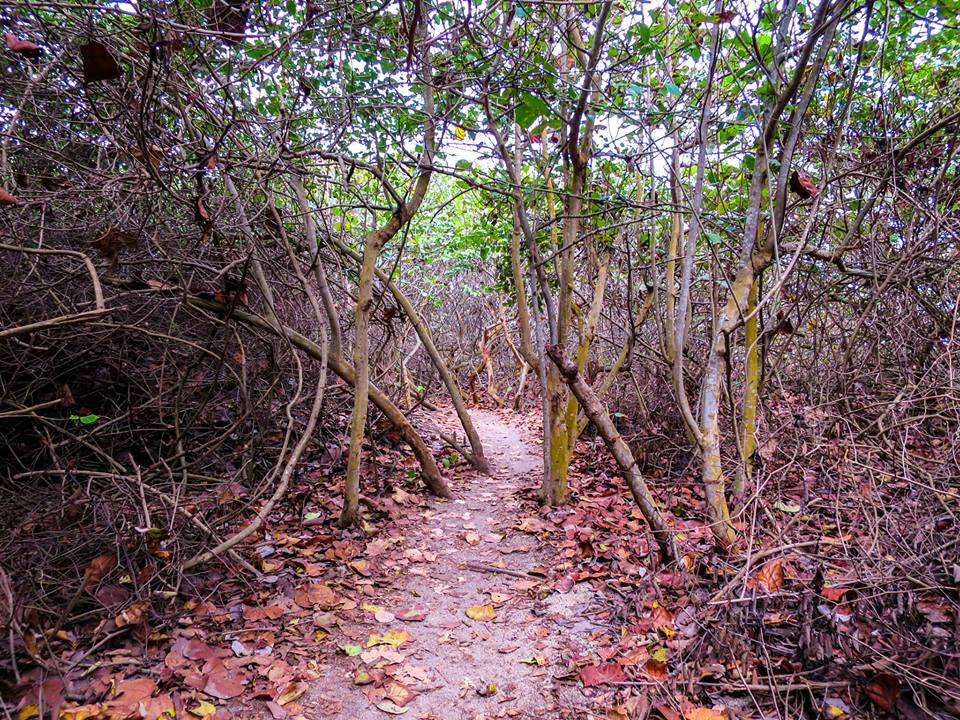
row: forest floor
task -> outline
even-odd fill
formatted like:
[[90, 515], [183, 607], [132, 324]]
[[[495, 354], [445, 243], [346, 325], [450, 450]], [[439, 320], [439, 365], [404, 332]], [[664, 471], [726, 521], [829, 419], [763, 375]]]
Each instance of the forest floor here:
[[[367, 720], [399, 714], [412, 720], [593, 719], [737, 720], [758, 717], [875, 717], [874, 709], [912, 719], [954, 716], [953, 611], [947, 599], [931, 591], [918, 596], [914, 611], [892, 591], [866, 590], [891, 580], [881, 560], [893, 555], [860, 530], [856, 505], [872, 491], [866, 485], [859, 496], [842, 483], [854, 474], [836, 472], [837, 484], [810, 488], [813, 500], [783, 481], [773, 511], [791, 519], [770, 523], [770, 536], [755, 535], [754, 563], [717, 555], [698, 509], [703, 506], [694, 482], [680, 482], [659, 465], [647, 468], [657, 496], [670, 510], [685, 551], [682, 564], [658, 565], [642, 516], [597, 440], [583, 437], [570, 468], [571, 501], [561, 508], [539, 508], [536, 499], [542, 467], [539, 415], [472, 408], [472, 416], [494, 470], [491, 476], [479, 474], [437, 440], [434, 448], [454, 497], [443, 501], [421, 492], [415, 460], [385, 434], [374, 434], [362, 464], [363, 522], [348, 530], [336, 529], [343, 457], [336, 447], [306, 459], [285, 500], [241, 551], [261, 573], [241, 572], [233, 562], [213, 563], [178, 577], [177, 591], [136, 599], [124, 586], [123, 568], [91, 562], [84, 575], [96, 578], [75, 610], [83, 620], [48, 633], [21, 666], [5, 717], [75, 720], [249, 720]], [[240, 528], [252, 507], [241, 489], [226, 484], [201, 510], [232, 515]], [[451, 411], [415, 417], [425, 437], [458, 432], [459, 424]], [[891, 667], [908, 668], [937, 693], [909, 695]], [[907, 509], [895, 518], [913, 522]]]

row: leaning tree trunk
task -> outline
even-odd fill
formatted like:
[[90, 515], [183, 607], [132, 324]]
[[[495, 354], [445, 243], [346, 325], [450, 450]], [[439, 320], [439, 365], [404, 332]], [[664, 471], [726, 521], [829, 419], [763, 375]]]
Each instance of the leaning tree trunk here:
[[643, 514], [664, 557], [669, 560], [675, 560], [678, 555], [671, 529], [657, 508], [655, 501], [640, 472], [632, 452], [617, 430], [606, 408], [580, 373], [576, 365], [565, 357], [559, 344], [547, 347], [547, 353], [573, 393], [578, 399], [585, 413], [597, 429], [618, 465], [635, 501]]
[[[377, 278], [386, 285], [417, 333], [433, 364], [444, 383], [472, 450], [472, 455], [467, 458], [479, 471], [487, 474], [491, 473], [489, 462], [485, 457], [481, 441], [465, 405], [461, 391], [453, 374], [439, 352], [428, 328], [409, 299], [379, 267], [376, 271]], [[334, 241], [338, 248], [357, 261], [361, 259], [355, 252], [335, 239]]]
[[[419, 462], [424, 483], [432, 494], [446, 498], [452, 496], [428, 446], [403, 413], [386, 394], [371, 382], [368, 388], [370, 399], [399, 433]], [[321, 347], [292, 328], [282, 325], [278, 328], [268, 321], [255, 314], [189, 294], [186, 299], [188, 304], [226, 315], [248, 326], [258, 328], [287, 338], [290, 343], [316, 360], [322, 360], [323, 354]], [[327, 366], [346, 383], [356, 386], [356, 370], [340, 356], [330, 354]]]

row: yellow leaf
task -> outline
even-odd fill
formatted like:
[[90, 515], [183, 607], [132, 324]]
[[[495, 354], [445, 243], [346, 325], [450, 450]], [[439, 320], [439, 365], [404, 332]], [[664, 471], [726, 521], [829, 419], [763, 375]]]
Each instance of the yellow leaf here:
[[30, 704], [23, 707], [18, 714], [18, 720], [30, 720], [33, 718], [39, 717], [40, 712], [38, 706]]
[[459, 140], [463, 140], [466, 136], [466, 132], [461, 126], [455, 126], [454, 131], [455, 138]]
[[413, 640], [413, 636], [404, 630], [392, 630], [381, 635], [376, 633], [369, 635], [366, 647], [373, 647], [379, 645], [390, 645], [397, 647]]
[[397, 647], [413, 640], [412, 635], [404, 630], [394, 630], [383, 634], [383, 639], [384, 643]]
[[190, 714], [203, 719], [212, 717], [216, 712], [216, 708], [213, 704], [206, 701], [201, 701], [193, 708], [189, 709]]
[[496, 611], [492, 605], [486, 604], [487, 605], [472, 606], [466, 609], [465, 614], [474, 621], [493, 621], [497, 616]]

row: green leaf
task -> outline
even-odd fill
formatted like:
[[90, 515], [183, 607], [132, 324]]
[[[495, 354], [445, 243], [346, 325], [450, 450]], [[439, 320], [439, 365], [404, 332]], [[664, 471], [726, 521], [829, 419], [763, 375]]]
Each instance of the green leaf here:
[[682, 93], [679, 87], [672, 81], [665, 82], [664, 88], [667, 93], [676, 97], [679, 97]]
[[651, 30], [649, 26], [643, 23], [638, 23], [636, 26], [640, 39], [641, 43], [644, 44], [648, 43], [651, 37]]
[[80, 422], [83, 425], [90, 425], [98, 421], [101, 416], [94, 414], [88, 414], [80, 416], [80, 415], [73, 414], [69, 416], [69, 419]]
[[801, 506], [785, 502], [781, 500], [779, 500], [774, 504], [774, 508], [783, 512], [793, 514], [797, 513], [801, 511]]
[[526, 129], [531, 127], [538, 117], [549, 115], [549, 108], [543, 100], [534, 95], [525, 92], [521, 97], [521, 101], [516, 110], [516, 120], [519, 125]]
[[340, 649], [348, 656], [353, 657], [358, 656], [363, 653], [363, 647], [359, 645], [349, 644], [340, 645]]

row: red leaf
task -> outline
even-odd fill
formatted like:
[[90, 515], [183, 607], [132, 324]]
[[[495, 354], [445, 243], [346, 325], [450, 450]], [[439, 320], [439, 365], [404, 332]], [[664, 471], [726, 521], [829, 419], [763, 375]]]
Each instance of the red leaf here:
[[623, 667], [616, 663], [605, 663], [605, 664], [589, 666], [579, 668], [577, 672], [584, 687], [591, 687], [599, 685], [623, 682], [627, 680]]
[[4, 188], [0, 188], [0, 205], [13, 206], [18, 205], [18, 199], [10, 193]]
[[4, 36], [6, 47], [12, 52], [23, 55], [35, 57], [39, 54], [40, 48], [37, 44], [29, 41], [20, 39], [12, 33], [6, 32]]
[[122, 74], [120, 67], [113, 55], [107, 47], [95, 40], [81, 46], [80, 51], [83, 62], [83, 72], [84, 82], [87, 84], [120, 78]]
[[229, 699], [240, 695], [244, 689], [244, 685], [238, 676], [230, 674], [223, 666], [217, 668], [207, 676], [203, 691], [214, 697], [221, 699]]
[[790, 177], [789, 185], [791, 190], [804, 199], [809, 199], [815, 197], [818, 192], [817, 187], [807, 175], [801, 171], [794, 170]]
[[894, 711], [901, 687], [900, 681], [895, 677], [887, 673], [878, 673], [866, 687], [866, 692], [868, 696], [876, 705], [889, 712]]

